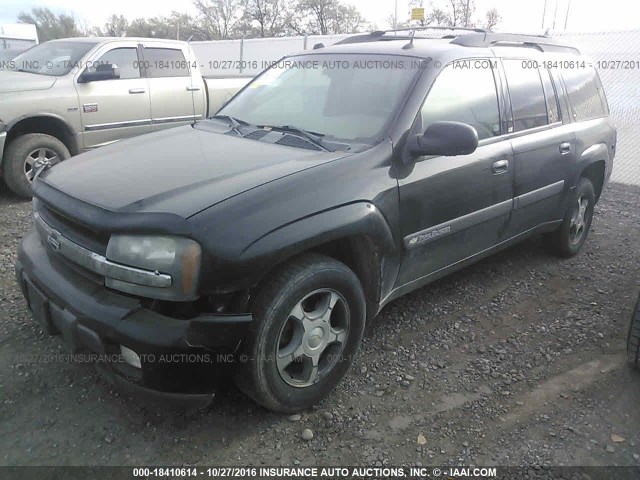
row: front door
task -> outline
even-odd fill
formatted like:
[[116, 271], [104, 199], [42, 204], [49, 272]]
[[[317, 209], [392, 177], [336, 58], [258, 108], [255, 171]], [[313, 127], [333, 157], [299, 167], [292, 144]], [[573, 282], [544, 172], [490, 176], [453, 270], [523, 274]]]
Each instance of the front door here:
[[456, 63], [446, 66], [433, 83], [412, 130], [414, 134], [424, 131], [429, 124], [442, 120], [463, 122], [475, 127], [479, 137], [479, 147], [473, 154], [453, 157], [436, 157], [420, 158], [399, 175], [400, 203], [402, 224], [401, 228], [405, 251], [397, 286], [404, 285], [424, 278], [493, 246], [500, 241], [512, 209], [513, 194], [512, 144], [501, 137], [501, 102], [497, 93], [500, 82], [491, 62], [474, 62], [470, 63]]
[[78, 83], [76, 77], [76, 85], [82, 122], [84, 145], [87, 150], [122, 139], [151, 132], [151, 116], [148, 80], [142, 77], [138, 55], [138, 47], [136, 42], [118, 42], [117, 47], [108, 44], [98, 51], [85, 68], [95, 70], [98, 65], [112, 64], [118, 67], [121, 78], [82, 83]]

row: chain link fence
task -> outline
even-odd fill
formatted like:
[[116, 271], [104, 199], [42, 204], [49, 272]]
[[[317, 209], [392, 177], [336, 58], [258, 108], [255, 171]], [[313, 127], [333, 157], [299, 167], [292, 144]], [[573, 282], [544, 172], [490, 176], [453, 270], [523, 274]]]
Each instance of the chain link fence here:
[[640, 55], [638, 47], [640, 43], [640, 30], [626, 31], [570, 33], [566, 32], [551, 32], [550, 35], [578, 48], [581, 52], [592, 60], [601, 78], [607, 97], [613, 119], [618, 129], [617, 150], [612, 179], [618, 182], [640, 185], [640, 163], [637, 158], [640, 151], [640, 83]]

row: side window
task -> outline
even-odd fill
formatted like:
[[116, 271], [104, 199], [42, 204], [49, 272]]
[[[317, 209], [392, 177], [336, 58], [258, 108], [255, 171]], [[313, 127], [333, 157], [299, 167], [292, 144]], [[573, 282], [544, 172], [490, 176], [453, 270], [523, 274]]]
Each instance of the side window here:
[[546, 125], [548, 124], [547, 110], [547, 106], [540, 75], [538, 69], [532, 68], [527, 68], [522, 60], [503, 60], [509, 90], [514, 120], [514, 131], [521, 131]]
[[466, 123], [474, 127], [478, 134], [479, 139], [487, 138], [500, 135], [500, 120], [497, 93], [493, 70], [486, 65], [476, 68], [470, 66], [465, 62], [461, 61], [449, 65], [439, 74], [431, 88], [421, 110], [422, 128], [423, 132], [431, 123], [438, 121], [456, 121]]
[[602, 101], [604, 94], [600, 91], [601, 89], [595, 69], [591, 68], [584, 68], [566, 69], [562, 71], [562, 76], [566, 87], [574, 118], [577, 121], [583, 121], [606, 116], [606, 108]]
[[548, 123], [555, 123], [560, 121], [560, 117], [558, 100], [554, 86], [552, 82], [549, 70], [545, 69], [540, 69], [540, 75], [542, 79], [548, 115]]
[[92, 63], [88, 69], [89, 71], [93, 71], [105, 65], [117, 65], [120, 72], [120, 79], [128, 79], [141, 78], [138, 57], [136, 48], [132, 47], [128, 47], [126, 48], [117, 48], [105, 53], [97, 60]]
[[182, 51], [178, 49], [160, 48], [144, 48], [145, 63], [149, 77], [153, 78], [172, 77], [190, 77], [189, 66]]

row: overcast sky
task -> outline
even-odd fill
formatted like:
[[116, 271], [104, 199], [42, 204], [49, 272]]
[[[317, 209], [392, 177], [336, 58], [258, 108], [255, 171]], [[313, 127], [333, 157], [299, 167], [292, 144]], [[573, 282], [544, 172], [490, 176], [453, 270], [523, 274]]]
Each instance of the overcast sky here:
[[[176, 0], [169, 2], [154, 0], [111, 0], [100, 2], [93, 0], [0, 0], [0, 23], [14, 23], [18, 14], [22, 11], [28, 11], [35, 6], [47, 7], [57, 12], [73, 13], [80, 21], [90, 26], [101, 26], [112, 13], [123, 14], [130, 19], [168, 14], [173, 10], [194, 13], [191, 0]], [[640, 6], [638, 0], [547, 0], [545, 27], [553, 27], [555, 14], [555, 28], [563, 30], [568, 6], [570, 4], [567, 29], [583, 31], [627, 29], [640, 28]], [[486, 11], [493, 7], [497, 7], [503, 19], [497, 29], [504, 31], [526, 31], [531, 33], [540, 31], [545, 0], [476, 0], [476, 16], [483, 16]], [[388, 27], [387, 20], [394, 12], [395, 0], [343, 0], [356, 6], [367, 19], [381, 28]], [[397, 0], [399, 20], [408, 17], [408, 0]], [[428, 9], [431, 4], [444, 6], [445, 0], [425, 0], [424, 4]]]

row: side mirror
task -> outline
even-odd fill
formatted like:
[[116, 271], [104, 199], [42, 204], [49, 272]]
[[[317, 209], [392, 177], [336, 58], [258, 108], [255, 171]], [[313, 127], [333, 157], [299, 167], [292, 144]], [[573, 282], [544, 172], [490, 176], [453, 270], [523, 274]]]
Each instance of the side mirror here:
[[438, 121], [430, 125], [426, 130], [423, 135], [415, 135], [407, 139], [407, 145], [408, 155], [405, 155], [406, 159], [405, 164], [413, 160], [418, 156], [424, 156], [428, 155], [439, 156], [448, 156], [467, 155], [472, 153], [477, 149], [478, 143], [478, 135], [476, 130], [471, 126], [464, 123], [449, 121]]
[[88, 83], [96, 81], [111, 80], [120, 78], [120, 72], [118, 66], [115, 64], [101, 64], [97, 66], [95, 71], [85, 70], [78, 79], [78, 83]]

